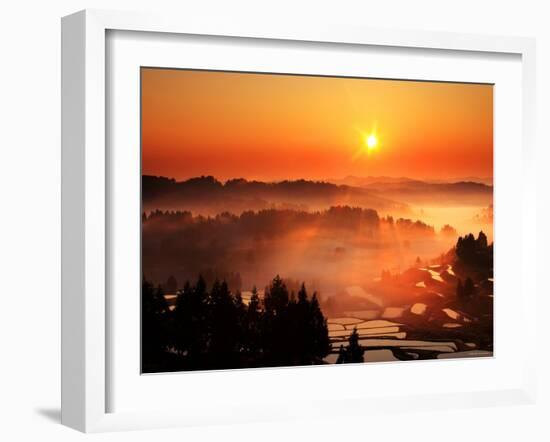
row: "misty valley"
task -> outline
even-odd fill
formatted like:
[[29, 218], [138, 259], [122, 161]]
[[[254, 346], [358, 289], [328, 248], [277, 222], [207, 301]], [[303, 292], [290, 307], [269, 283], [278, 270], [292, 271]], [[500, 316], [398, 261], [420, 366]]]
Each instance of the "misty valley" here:
[[238, 178], [222, 181], [207, 175], [179, 181], [170, 178], [142, 175], [142, 372], [153, 372], [430, 359], [493, 356], [493, 190], [490, 180], [476, 177], [447, 182], [384, 177], [353, 177], [312, 181], [303, 179], [271, 182]]

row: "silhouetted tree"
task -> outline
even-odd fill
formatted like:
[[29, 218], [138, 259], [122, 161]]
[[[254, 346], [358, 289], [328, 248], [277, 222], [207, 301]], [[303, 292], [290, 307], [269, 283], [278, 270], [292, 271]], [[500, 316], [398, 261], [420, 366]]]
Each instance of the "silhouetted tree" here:
[[208, 306], [209, 342], [208, 349], [209, 361], [214, 368], [227, 368], [235, 366], [236, 362], [235, 358], [239, 349], [239, 320], [236, 306], [229, 291], [227, 283], [224, 280], [221, 284], [216, 280], [210, 294]]
[[469, 277], [467, 277], [464, 283], [464, 296], [466, 299], [470, 299], [474, 296], [476, 291], [475, 286], [473, 280]]
[[463, 305], [470, 302], [474, 298], [476, 291], [475, 285], [471, 277], [467, 277], [464, 282], [464, 283], [459, 279], [457, 284], [457, 288], [456, 292], [457, 298]]
[[247, 342], [247, 326], [246, 322], [247, 320], [247, 307], [244, 302], [240, 291], [237, 291], [234, 298], [235, 312], [237, 324], [237, 335], [236, 352], [241, 353], [247, 351], [248, 347]]
[[293, 359], [295, 359], [297, 363], [305, 363], [312, 358], [314, 353], [312, 339], [312, 332], [307, 328], [311, 326], [309, 325], [310, 304], [305, 286], [305, 284], [302, 284], [298, 292], [297, 301], [289, 306], [290, 310], [290, 318], [292, 330], [291, 333], [297, 339], [293, 339], [292, 343]]
[[348, 345], [345, 349], [341, 344], [338, 358], [336, 363], [355, 363], [364, 362], [364, 349], [359, 343], [359, 336], [356, 328], [355, 327], [348, 340]]
[[330, 346], [326, 321], [321, 311], [315, 292], [309, 301], [305, 284], [302, 284], [298, 293], [297, 300], [293, 302], [292, 295], [288, 305], [288, 309], [286, 316], [288, 323], [286, 330], [287, 341], [289, 355], [293, 364], [299, 364], [303, 365], [307, 364], [320, 363], [325, 356], [330, 352]]
[[455, 248], [457, 257], [464, 263], [481, 271], [487, 272], [492, 271], [493, 261], [493, 245], [488, 245], [487, 236], [481, 231], [479, 234], [477, 239], [471, 233], [463, 237], [459, 237]]
[[266, 288], [264, 298], [264, 304], [266, 313], [275, 315], [282, 314], [288, 305], [289, 299], [288, 289], [278, 274], [273, 280], [270, 286]]
[[246, 313], [245, 324], [245, 349], [248, 353], [250, 358], [256, 360], [260, 359], [261, 355], [260, 355], [262, 348], [262, 326], [263, 314], [259, 297], [255, 285], [252, 290], [252, 294], [250, 300]]
[[463, 284], [461, 279], [458, 279], [456, 290], [456, 296], [458, 300], [462, 301], [464, 297], [464, 289]]
[[209, 291], [205, 280], [201, 275], [194, 286], [186, 282], [182, 290], [178, 292], [173, 313], [169, 310], [161, 288], [155, 289], [144, 281], [143, 297], [144, 353], [149, 360], [157, 360], [157, 366], [150, 364], [154, 371], [178, 369], [211, 369], [266, 366], [321, 364], [330, 350], [327, 321], [321, 310], [316, 293], [309, 300], [305, 284], [301, 285], [298, 295], [289, 294], [286, 285], [278, 275], [267, 288], [262, 302], [254, 286], [248, 307], [244, 302], [240, 292], [232, 294], [226, 281], [220, 282], [216, 280]]
[[170, 275], [166, 282], [164, 286], [164, 289], [166, 293], [174, 293], [178, 290], [177, 281], [173, 275]]
[[155, 288], [143, 278], [142, 287], [142, 362], [144, 366], [154, 366], [158, 360], [162, 358], [169, 344], [168, 337], [168, 324], [166, 316], [169, 311], [168, 306], [161, 288]]
[[467, 263], [471, 263], [475, 258], [476, 248], [476, 241], [473, 235], [471, 233], [463, 237], [459, 237], [456, 247], [456, 253], [458, 257], [462, 260]]
[[314, 293], [311, 301], [309, 323], [312, 330], [312, 335], [313, 339], [311, 343], [312, 347], [312, 353], [315, 358], [321, 359], [327, 355], [330, 351], [331, 346], [330, 345], [327, 321], [322, 312], [317, 297], [316, 293]]
[[360, 362], [364, 362], [364, 351], [363, 347], [359, 343], [359, 336], [356, 328], [355, 327], [351, 335], [350, 335], [348, 348], [347, 350], [348, 354], [349, 362], [355, 363]]
[[485, 235], [483, 231], [480, 231], [478, 237], [476, 241], [477, 247], [477, 248], [482, 250], [487, 248], [488, 246], [487, 236]]
[[269, 365], [287, 365], [292, 363], [292, 356], [293, 351], [288, 349], [289, 340], [291, 336], [290, 326], [294, 324], [289, 319], [289, 295], [286, 286], [278, 274], [264, 291], [264, 320], [262, 325], [263, 346], [265, 362]]
[[343, 345], [340, 345], [339, 350], [338, 357], [336, 361], [336, 364], [342, 364], [346, 362], [346, 356], [347, 354], [345, 349]]
[[202, 276], [200, 276], [194, 288], [187, 282], [182, 290], [178, 294], [174, 311], [174, 348], [178, 351], [180, 355], [184, 356], [190, 368], [200, 368], [204, 361], [204, 355], [207, 348], [208, 338], [207, 307], [207, 299], [206, 284]]

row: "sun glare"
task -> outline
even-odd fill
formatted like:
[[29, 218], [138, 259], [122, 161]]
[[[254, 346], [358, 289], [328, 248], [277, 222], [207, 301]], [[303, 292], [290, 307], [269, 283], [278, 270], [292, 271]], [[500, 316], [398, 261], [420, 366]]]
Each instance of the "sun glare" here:
[[366, 139], [366, 144], [369, 150], [371, 150], [375, 148], [377, 146], [378, 142], [377, 138], [374, 134], [370, 134]]
[[376, 124], [369, 133], [357, 128], [356, 129], [358, 133], [359, 131], [361, 143], [360, 146], [351, 159], [354, 161], [364, 156], [369, 156], [373, 154], [379, 150], [380, 146], [380, 141], [377, 132]]

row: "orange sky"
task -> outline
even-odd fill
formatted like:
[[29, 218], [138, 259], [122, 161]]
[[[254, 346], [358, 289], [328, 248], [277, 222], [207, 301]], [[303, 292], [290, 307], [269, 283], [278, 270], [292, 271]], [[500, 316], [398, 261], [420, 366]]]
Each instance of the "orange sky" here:
[[[459, 179], [463, 177], [493, 177], [493, 89], [491, 85], [482, 85], [240, 73], [142, 68], [142, 147], [143, 173], [173, 177], [179, 180], [202, 175], [212, 175], [222, 180], [239, 177], [262, 180], [342, 178], [349, 175], [362, 176], [403, 176], [425, 179]], [[367, 153], [365, 136], [375, 131], [379, 143], [374, 150]]]

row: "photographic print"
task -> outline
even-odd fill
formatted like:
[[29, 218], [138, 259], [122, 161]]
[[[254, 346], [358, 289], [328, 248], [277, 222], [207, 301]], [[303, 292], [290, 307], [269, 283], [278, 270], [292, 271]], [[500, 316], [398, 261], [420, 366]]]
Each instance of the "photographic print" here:
[[142, 213], [141, 370], [145, 373], [401, 361], [493, 356], [493, 84], [481, 84], [143, 67], [141, 71], [141, 105]]

